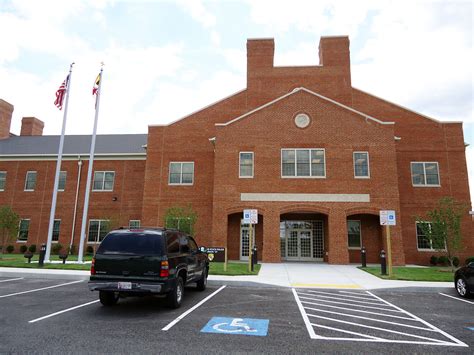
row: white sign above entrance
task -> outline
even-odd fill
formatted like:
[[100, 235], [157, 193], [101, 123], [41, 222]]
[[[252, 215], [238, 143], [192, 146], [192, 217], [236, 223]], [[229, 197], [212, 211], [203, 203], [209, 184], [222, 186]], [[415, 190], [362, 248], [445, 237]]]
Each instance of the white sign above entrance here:
[[250, 209], [248, 210], [244, 210], [243, 213], [243, 223], [248, 224], [257, 224], [258, 222], [258, 211], [255, 209]]
[[396, 220], [395, 211], [391, 210], [380, 210], [380, 225], [386, 225], [390, 226], [392, 225], [396, 225]]

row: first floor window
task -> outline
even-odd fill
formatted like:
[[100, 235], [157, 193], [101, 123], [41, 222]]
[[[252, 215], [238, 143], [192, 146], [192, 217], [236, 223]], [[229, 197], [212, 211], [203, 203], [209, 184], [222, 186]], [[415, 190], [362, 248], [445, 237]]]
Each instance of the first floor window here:
[[65, 171], [60, 171], [58, 187], [58, 191], [64, 191], [65, 189], [67, 174], [67, 172]]
[[[426, 230], [431, 231], [432, 225], [430, 222], [416, 222], [417, 249], [422, 250], [442, 250], [446, 248], [443, 242], [439, 243], [442, 245], [436, 244], [436, 241], [432, 240], [428, 234]], [[422, 228], [423, 225], [426, 228]]]
[[282, 149], [281, 153], [282, 175], [284, 177], [325, 177], [325, 153], [324, 149]]
[[109, 220], [89, 220], [89, 225], [88, 242], [96, 243], [102, 241], [108, 232], [109, 228]]
[[54, 220], [52, 236], [52, 241], [59, 241], [60, 227], [61, 220]]
[[439, 171], [438, 162], [411, 162], [411, 170], [412, 182], [413, 186], [440, 186]]
[[24, 191], [34, 191], [35, 189], [36, 184], [37, 172], [35, 171], [28, 171], [26, 175]]
[[356, 220], [348, 220], [347, 223], [348, 243], [348, 247], [351, 248], [360, 248], [361, 246], [361, 222]]
[[368, 178], [369, 176], [369, 163], [368, 152], [354, 152], [353, 154], [354, 168], [354, 176], [357, 178]]
[[94, 173], [93, 190], [94, 191], [113, 191], [115, 172], [113, 171], [97, 171]]
[[28, 219], [22, 219], [20, 220], [18, 236], [18, 241], [27, 241], [28, 237], [30, 220]]
[[254, 156], [253, 152], [240, 152], [239, 157], [239, 177], [242, 178], [252, 178], [254, 174]]
[[169, 185], [192, 185], [194, 178], [194, 162], [170, 162], [169, 173]]
[[140, 227], [140, 220], [130, 220], [129, 223], [129, 229], [139, 229]]
[[0, 171], [0, 191], [4, 191], [6, 183], [6, 176], [8, 174], [4, 171]]

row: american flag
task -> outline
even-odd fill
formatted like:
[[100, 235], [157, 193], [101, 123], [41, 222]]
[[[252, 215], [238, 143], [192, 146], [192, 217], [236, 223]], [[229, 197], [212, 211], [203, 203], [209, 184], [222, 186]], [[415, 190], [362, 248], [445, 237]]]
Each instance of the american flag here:
[[60, 86], [56, 93], [56, 99], [54, 103], [61, 111], [66, 91], [68, 86], [69, 80], [69, 74]]

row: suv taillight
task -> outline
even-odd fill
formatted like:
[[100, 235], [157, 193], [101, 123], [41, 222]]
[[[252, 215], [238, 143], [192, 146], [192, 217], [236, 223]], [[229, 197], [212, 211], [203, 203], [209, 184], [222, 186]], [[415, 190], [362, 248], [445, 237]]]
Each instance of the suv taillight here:
[[169, 265], [168, 261], [162, 261], [161, 264], [160, 277], [168, 277], [169, 275]]
[[95, 269], [95, 258], [92, 259], [91, 267], [90, 271], [91, 275], [95, 275], [96, 274]]

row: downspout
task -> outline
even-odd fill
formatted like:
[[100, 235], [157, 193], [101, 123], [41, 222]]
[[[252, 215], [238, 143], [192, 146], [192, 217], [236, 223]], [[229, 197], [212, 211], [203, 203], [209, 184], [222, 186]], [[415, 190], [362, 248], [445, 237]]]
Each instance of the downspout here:
[[75, 227], [76, 221], [77, 208], [78, 202], [78, 198], [80, 186], [81, 173], [82, 165], [82, 161], [79, 155], [78, 157], [78, 169], [77, 184], [75, 202], [74, 208], [73, 217], [72, 227], [70, 244], [69, 249], [69, 250], [72, 255], [72, 249], [74, 238]]

